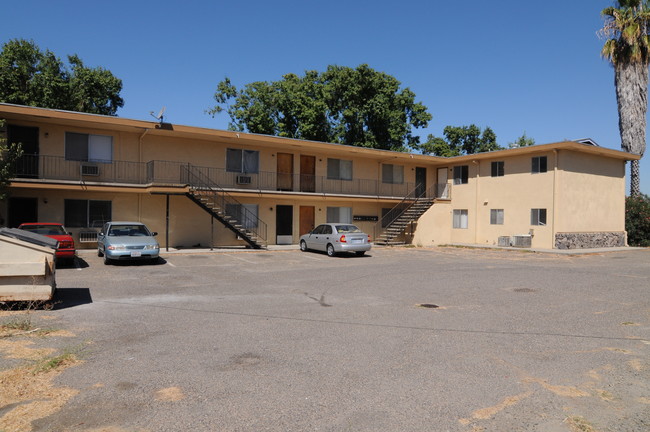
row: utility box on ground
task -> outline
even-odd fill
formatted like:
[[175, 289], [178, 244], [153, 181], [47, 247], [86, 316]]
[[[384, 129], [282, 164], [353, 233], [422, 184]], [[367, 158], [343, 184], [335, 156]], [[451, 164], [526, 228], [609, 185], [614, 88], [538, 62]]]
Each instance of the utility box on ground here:
[[55, 267], [54, 260], [57, 244], [57, 240], [40, 235], [17, 229], [1, 228], [0, 233], [0, 301], [46, 301], [52, 299], [56, 285], [55, 278]]

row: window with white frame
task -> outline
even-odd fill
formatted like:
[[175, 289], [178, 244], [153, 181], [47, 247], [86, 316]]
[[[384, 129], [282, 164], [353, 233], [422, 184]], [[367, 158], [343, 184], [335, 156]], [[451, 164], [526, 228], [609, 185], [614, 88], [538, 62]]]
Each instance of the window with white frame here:
[[353, 164], [351, 160], [346, 160], [331, 158], [327, 158], [327, 178], [335, 180], [352, 180], [353, 176], [352, 171]]
[[70, 132], [65, 132], [65, 149], [64, 151], [66, 160], [97, 162], [112, 162], [113, 158], [113, 136], [87, 134]]
[[547, 223], [547, 210], [545, 209], [531, 209], [531, 225], [545, 226]]
[[504, 161], [496, 161], [491, 163], [491, 176], [493, 177], [497, 177], [504, 176]]
[[504, 210], [502, 209], [491, 209], [490, 212], [490, 224], [493, 225], [503, 225], [504, 223]]
[[541, 156], [539, 157], [533, 157], [532, 160], [531, 172], [534, 173], [543, 173], [547, 172], [547, 157], [545, 156]]
[[458, 229], [468, 229], [468, 209], [459, 209], [457, 210], [453, 210], [453, 228]]
[[453, 168], [454, 178], [454, 185], [467, 184], [468, 182], [468, 167], [469, 166], [466, 165], [462, 166], [456, 166]]
[[228, 172], [244, 173], [249, 174], [257, 174], [259, 171], [259, 151], [250, 150], [234, 149], [228, 148], [226, 152], [226, 168]]
[[326, 223], [352, 223], [352, 207], [327, 207], [327, 218]]
[[64, 225], [69, 228], [101, 227], [106, 222], [111, 221], [112, 205], [112, 201], [94, 200], [86, 200], [64, 199]]
[[258, 205], [254, 204], [226, 204], [226, 215], [236, 219], [242, 227], [246, 229], [257, 228], [258, 224]]
[[388, 184], [404, 184], [404, 167], [400, 165], [386, 164], [382, 164], [382, 182]]

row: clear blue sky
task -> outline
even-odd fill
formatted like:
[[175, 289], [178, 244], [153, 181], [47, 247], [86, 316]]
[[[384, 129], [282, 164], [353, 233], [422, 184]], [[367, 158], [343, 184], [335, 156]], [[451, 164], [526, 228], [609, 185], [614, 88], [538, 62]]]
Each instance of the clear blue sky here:
[[[603, 42], [595, 34], [602, 25], [600, 10], [613, 4], [613, 0], [548, 0], [541, 2], [465, 0], [461, 2], [439, 1], [333, 0], [322, 2], [300, 0], [282, 1], [109, 1], [24, 1], [4, 7], [0, 38], [3, 43], [12, 38], [32, 39], [43, 49], [48, 48], [61, 58], [76, 52], [88, 66], [103, 66], [123, 80], [125, 105], [118, 113], [122, 117], [150, 120], [149, 112], [167, 106], [166, 121], [179, 124], [226, 129], [229, 120], [225, 113], [214, 119], [203, 112], [215, 104], [212, 98], [218, 82], [228, 75], [237, 87], [253, 81], [278, 79], [287, 72], [301, 74], [307, 69], [324, 70], [330, 63], [353, 67], [363, 63], [394, 76], [413, 91], [433, 116], [428, 129], [414, 131], [425, 139], [429, 132], [439, 136], [446, 125], [469, 125], [490, 126], [496, 133], [500, 144], [505, 146], [525, 132], [539, 144], [588, 137], [605, 147], [620, 149], [613, 69], [599, 55]], [[650, 163], [647, 156], [641, 163], [642, 192], [650, 194]]]

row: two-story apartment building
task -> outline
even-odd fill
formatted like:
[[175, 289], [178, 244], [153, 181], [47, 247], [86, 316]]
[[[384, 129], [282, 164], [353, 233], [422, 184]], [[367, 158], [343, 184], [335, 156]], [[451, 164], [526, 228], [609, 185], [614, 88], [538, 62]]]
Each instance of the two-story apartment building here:
[[534, 248], [581, 247], [624, 244], [625, 162], [638, 156], [572, 141], [451, 158], [445, 158], [178, 125], [21, 106], [0, 104], [0, 118], [5, 120], [5, 135], [9, 142], [21, 142], [25, 151], [10, 189], [10, 197], [0, 208], [0, 225], [14, 226], [27, 221], [62, 222], [81, 242], [80, 246], [93, 247], [93, 235], [106, 220], [138, 220], [160, 233], [161, 247], [290, 244], [318, 224], [330, 221], [353, 222], [380, 241], [404, 241], [426, 246], [447, 243], [496, 244], [506, 236], [527, 235]]

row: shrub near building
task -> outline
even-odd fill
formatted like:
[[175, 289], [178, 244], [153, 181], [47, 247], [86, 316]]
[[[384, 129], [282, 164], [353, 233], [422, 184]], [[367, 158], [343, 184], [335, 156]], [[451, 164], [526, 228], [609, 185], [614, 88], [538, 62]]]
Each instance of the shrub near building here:
[[635, 196], [626, 197], [626, 228], [628, 235], [628, 244], [631, 246], [639, 246], [646, 247], [650, 246], [650, 196], [642, 194]]

